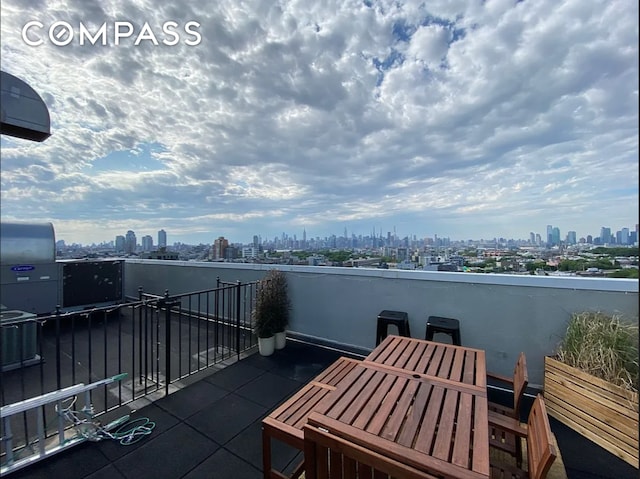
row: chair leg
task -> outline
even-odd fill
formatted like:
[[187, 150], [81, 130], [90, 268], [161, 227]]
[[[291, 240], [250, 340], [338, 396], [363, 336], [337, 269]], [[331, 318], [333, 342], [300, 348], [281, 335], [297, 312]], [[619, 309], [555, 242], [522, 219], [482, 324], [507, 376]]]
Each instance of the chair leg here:
[[377, 325], [376, 340], [376, 346], [379, 345], [386, 336], [387, 330], [387, 325], [379, 321]]
[[426, 330], [425, 339], [431, 341], [433, 340], [434, 333], [433, 329], [432, 329], [427, 326]]

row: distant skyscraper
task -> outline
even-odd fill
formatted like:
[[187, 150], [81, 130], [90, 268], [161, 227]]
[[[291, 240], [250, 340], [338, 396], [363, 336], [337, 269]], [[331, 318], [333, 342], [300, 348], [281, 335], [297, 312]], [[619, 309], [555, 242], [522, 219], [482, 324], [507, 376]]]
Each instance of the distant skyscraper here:
[[551, 225], [547, 225], [546, 230], [546, 241], [548, 244], [552, 244], [553, 242], [553, 226]]
[[228, 240], [221, 236], [214, 241], [213, 251], [212, 252], [212, 256], [214, 260], [221, 259], [225, 259], [225, 251], [229, 245]]
[[619, 244], [623, 244], [625, 245], [629, 244], [629, 229], [627, 228], [622, 228], [621, 231], [621, 243]]
[[160, 229], [157, 234], [158, 240], [158, 247], [160, 248], [164, 247], [165, 249], [167, 245], [167, 237], [166, 232], [164, 229]]
[[607, 227], [602, 227], [600, 236], [601, 244], [606, 244], [611, 242], [611, 229]]
[[561, 241], [560, 238], [560, 229], [557, 227], [553, 227], [552, 232], [552, 244], [555, 245], [559, 245]]
[[591, 244], [593, 243], [593, 239], [592, 235], [587, 235], [586, 240], [587, 244]]
[[117, 235], [115, 239], [115, 251], [116, 253], [120, 253], [125, 251], [125, 237], [121, 235]]
[[541, 245], [542, 243], [542, 239], [540, 234], [536, 234], [535, 241], [535, 242], [537, 245]]
[[569, 231], [567, 234], [567, 240], [566, 238], [567, 244], [573, 245], [577, 243], [577, 235], [575, 231]]
[[142, 237], [142, 250], [145, 252], [149, 252], [153, 250], [153, 240], [152, 236], [148, 235], [146, 235]]
[[126, 234], [125, 239], [125, 245], [124, 252], [128, 254], [131, 254], [136, 252], [137, 242], [136, 236], [134, 232], [132, 230], [128, 230]]

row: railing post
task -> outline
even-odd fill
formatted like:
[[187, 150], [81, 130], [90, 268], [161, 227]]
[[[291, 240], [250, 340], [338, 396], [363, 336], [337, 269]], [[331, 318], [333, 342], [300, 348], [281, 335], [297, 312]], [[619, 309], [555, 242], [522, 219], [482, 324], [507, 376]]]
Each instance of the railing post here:
[[143, 288], [144, 287], [140, 286], [138, 288], [138, 295], [139, 301], [142, 301], [143, 295]]
[[241, 281], [237, 279], [236, 286], [237, 289], [236, 294], [236, 345], [237, 359], [240, 360], [240, 319], [241, 297]]
[[57, 389], [61, 389], [61, 361], [60, 338], [60, 326], [61, 306], [57, 304], [55, 313], [56, 317], [56, 379]]
[[165, 313], [165, 363], [166, 372], [165, 387], [165, 395], [169, 395], [169, 389], [171, 369], [171, 360], [170, 356], [171, 340], [171, 313], [169, 299], [169, 292], [167, 288], [164, 295]]

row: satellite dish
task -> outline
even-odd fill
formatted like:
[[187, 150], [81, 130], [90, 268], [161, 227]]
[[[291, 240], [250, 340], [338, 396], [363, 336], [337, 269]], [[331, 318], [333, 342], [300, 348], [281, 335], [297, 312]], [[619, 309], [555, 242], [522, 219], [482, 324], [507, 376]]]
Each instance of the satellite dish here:
[[27, 83], [8, 73], [0, 70], [0, 133], [28, 140], [42, 142], [51, 135], [49, 110], [42, 99]]

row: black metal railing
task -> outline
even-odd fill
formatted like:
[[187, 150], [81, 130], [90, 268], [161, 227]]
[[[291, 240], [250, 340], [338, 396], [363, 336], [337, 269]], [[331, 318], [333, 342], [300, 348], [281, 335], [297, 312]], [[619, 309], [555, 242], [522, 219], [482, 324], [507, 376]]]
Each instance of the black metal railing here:
[[[251, 315], [255, 302], [257, 283], [225, 282], [218, 279], [216, 288], [188, 293], [155, 295], [139, 289], [137, 298], [122, 304], [66, 313], [59, 309], [52, 315], [14, 322], [3, 321], [0, 330], [3, 367], [0, 373], [0, 396], [3, 406], [81, 383], [87, 384], [125, 372], [128, 378], [94, 390], [91, 397], [95, 415], [99, 416], [150, 394], [169, 394], [171, 384], [228, 359], [237, 357], [257, 344], [251, 329]], [[28, 446], [38, 418], [28, 417], [25, 412], [21, 418], [13, 418], [13, 444], [22, 447]], [[52, 406], [41, 411], [43, 421], [55, 427], [57, 414]], [[22, 436], [22, 441], [16, 440], [17, 430]], [[5, 456], [4, 441], [0, 455]]]

